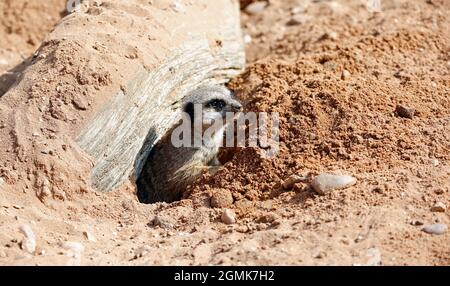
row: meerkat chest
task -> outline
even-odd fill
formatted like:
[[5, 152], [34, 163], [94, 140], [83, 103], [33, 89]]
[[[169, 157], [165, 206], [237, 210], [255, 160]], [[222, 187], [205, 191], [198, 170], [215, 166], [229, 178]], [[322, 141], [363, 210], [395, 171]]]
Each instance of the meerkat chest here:
[[206, 163], [210, 162], [210, 161], [216, 157], [219, 151], [220, 147], [224, 146], [223, 145], [223, 141], [225, 126], [216, 131], [210, 138], [204, 138], [204, 140], [202, 148], [200, 148], [200, 156], [202, 157], [202, 161]]
[[224, 135], [225, 129], [226, 126], [223, 126], [214, 134], [212, 139], [213, 141], [213, 147], [216, 151], [220, 150], [218, 149], [223, 146]]

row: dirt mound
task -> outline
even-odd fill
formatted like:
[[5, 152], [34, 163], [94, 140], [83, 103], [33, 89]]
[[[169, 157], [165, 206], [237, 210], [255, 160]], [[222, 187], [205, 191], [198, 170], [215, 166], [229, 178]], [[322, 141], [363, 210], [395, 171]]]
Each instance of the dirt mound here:
[[[51, 0], [47, 1], [31, 0], [6, 0], [0, 2], [0, 79], [0, 96], [5, 93], [8, 88], [16, 79], [17, 75], [15, 72], [21, 70], [25, 64], [18, 66], [17, 65], [28, 58], [37, 48], [41, 43], [45, 35], [49, 32], [64, 13], [66, 0]], [[12, 73], [4, 73], [10, 69]]]
[[[378, 171], [388, 171], [398, 165], [423, 164], [427, 167], [433, 158], [445, 162], [449, 159], [449, 117], [450, 101], [448, 97], [448, 79], [446, 69], [449, 46], [438, 33], [423, 34], [405, 31], [382, 37], [370, 36], [355, 45], [339, 46], [326, 52], [302, 56], [292, 64], [273, 59], [267, 59], [251, 65], [245, 74], [230, 84], [246, 104], [247, 111], [279, 113], [281, 119], [280, 154], [273, 160], [264, 160], [256, 149], [241, 149], [220, 173], [208, 179], [202, 178], [194, 193], [204, 194], [205, 190], [226, 188], [232, 191], [236, 201], [244, 198], [254, 200], [271, 198], [280, 187], [280, 183], [291, 174], [314, 173], [338, 167], [357, 174]], [[422, 62], [421, 69], [444, 71], [440, 74], [434, 74], [431, 80], [427, 74], [417, 74], [415, 66], [398, 64], [399, 59], [408, 62]], [[403, 118], [396, 113], [396, 106], [404, 106], [416, 110], [413, 119]], [[431, 58], [424, 59], [420, 49], [425, 49], [432, 54]], [[369, 49], [385, 50], [382, 54], [368, 54]]]

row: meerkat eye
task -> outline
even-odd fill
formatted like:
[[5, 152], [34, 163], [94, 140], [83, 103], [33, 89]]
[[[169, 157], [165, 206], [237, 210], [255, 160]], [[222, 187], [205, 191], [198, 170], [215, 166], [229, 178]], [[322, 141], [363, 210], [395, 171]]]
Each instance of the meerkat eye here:
[[217, 111], [221, 111], [226, 106], [226, 102], [224, 100], [220, 99], [215, 99], [210, 101], [209, 101], [206, 106], [208, 108], [213, 108]]

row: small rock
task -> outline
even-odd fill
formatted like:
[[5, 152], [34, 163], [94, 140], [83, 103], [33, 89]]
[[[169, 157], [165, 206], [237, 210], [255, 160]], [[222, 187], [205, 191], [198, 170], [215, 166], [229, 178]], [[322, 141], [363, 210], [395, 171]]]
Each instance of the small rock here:
[[436, 167], [440, 164], [439, 160], [435, 159], [431, 159], [431, 164], [435, 167]]
[[318, 251], [317, 253], [313, 255], [313, 258], [318, 259], [322, 259], [326, 257], [327, 256], [326, 252], [322, 251]]
[[301, 6], [294, 6], [296, 7], [292, 7], [290, 11], [291, 11], [291, 15], [292, 13], [293, 15], [301, 13], [305, 11], [305, 7]]
[[85, 249], [82, 243], [67, 241], [62, 244], [61, 247], [67, 251], [66, 255], [70, 257], [79, 258]]
[[410, 224], [414, 226], [420, 226], [424, 224], [422, 221], [416, 220], [412, 220]]
[[429, 234], [441, 235], [445, 233], [447, 229], [447, 227], [446, 225], [441, 223], [437, 223], [437, 224], [428, 225], [422, 228], [422, 232], [423, 231]]
[[341, 74], [341, 78], [342, 80], [346, 80], [350, 78], [351, 74], [348, 70], [343, 70]]
[[4, 65], [5, 66], [9, 64], [9, 62], [8, 61], [4, 59], [0, 59], [0, 65]]
[[399, 105], [397, 105], [396, 110], [396, 114], [400, 117], [404, 118], [413, 119], [415, 114], [415, 109], [413, 108], [403, 106]]
[[184, 13], [186, 12], [186, 8], [183, 3], [179, 2], [180, 1], [175, 1], [171, 6], [174, 11], [180, 13]]
[[310, 16], [303, 14], [295, 14], [297, 15], [293, 15], [290, 20], [286, 23], [286, 25], [291, 26], [302, 25], [309, 21], [310, 20]]
[[134, 258], [132, 259], [137, 259], [145, 256], [150, 253], [151, 249], [149, 246], [145, 245], [146, 246], [139, 247], [135, 252]]
[[91, 242], [95, 242], [97, 241], [94, 235], [91, 233], [87, 231], [84, 231], [83, 234], [86, 238], [87, 240]]
[[446, 206], [445, 204], [441, 202], [439, 202], [435, 203], [431, 208], [431, 211], [434, 212], [445, 212], [446, 210]]
[[236, 222], [236, 217], [235, 212], [229, 209], [225, 209], [222, 214], [221, 218], [222, 222], [229, 225], [237, 223]]
[[247, 34], [245, 34], [244, 37], [244, 43], [247, 44], [253, 43], [252, 42], [253, 40], [251, 36]]
[[308, 178], [297, 175], [292, 175], [286, 179], [282, 184], [282, 185], [285, 190], [289, 190], [293, 188], [296, 183], [303, 182]]
[[36, 238], [34, 233], [32, 229], [29, 225], [23, 225], [19, 228], [25, 237], [23, 241], [21, 243], [21, 248], [27, 252], [31, 254], [33, 254], [35, 252], [36, 248]]
[[367, 255], [368, 259], [366, 263], [364, 264], [367, 266], [380, 266], [382, 263], [381, 257], [381, 253], [379, 249], [377, 248], [370, 248], [369, 250], [368, 248]]
[[345, 175], [339, 175], [329, 174], [323, 173], [313, 179], [311, 185], [314, 190], [315, 191], [320, 194], [323, 195], [327, 193], [332, 190], [346, 188], [353, 185], [357, 182], [357, 179], [351, 176]]
[[155, 216], [155, 217], [152, 222], [154, 226], [158, 226], [164, 229], [173, 229], [174, 225], [167, 217]]
[[323, 34], [322, 34], [319, 39], [319, 41], [329, 40], [333, 40], [334, 41], [338, 39], [338, 34], [335, 32], [327, 32]]
[[264, 11], [268, 4], [266, 1], [259, 1], [249, 4], [244, 10], [245, 12], [249, 14], [258, 14]]
[[230, 207], [233, 203], [233, 197], [230, 191], [223, 189], [220, 190], [215, 192], [214, 193], [211, 198], [211, 206], [214, 208], [225, 208]]
[[73, 106], [77, 109], [83, 111], [88, 109], [89, 103], [82, 97], [76, 96], [72, 101]]

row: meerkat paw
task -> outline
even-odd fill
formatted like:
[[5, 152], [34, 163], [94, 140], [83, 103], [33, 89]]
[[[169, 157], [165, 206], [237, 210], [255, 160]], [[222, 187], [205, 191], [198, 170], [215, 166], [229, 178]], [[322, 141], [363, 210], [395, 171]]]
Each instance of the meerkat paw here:
[[219, 170], [221, 166], [211, 166], [207, 165], [205, 166], [197, 166], [196, 169], [198, 169], [200, 173], [205, 172], [203, 173], [215, 174]]
[[221, 166], [221, 165], [217, 166], [209, 166], [209, 167], [208, 171], [209, 173], [214, 175], [215, 174], [220, 170]]
[[209, 166], [216, 167], [222, 166], [222, 165], [218, 158], [215, 156], [208, 164]]

